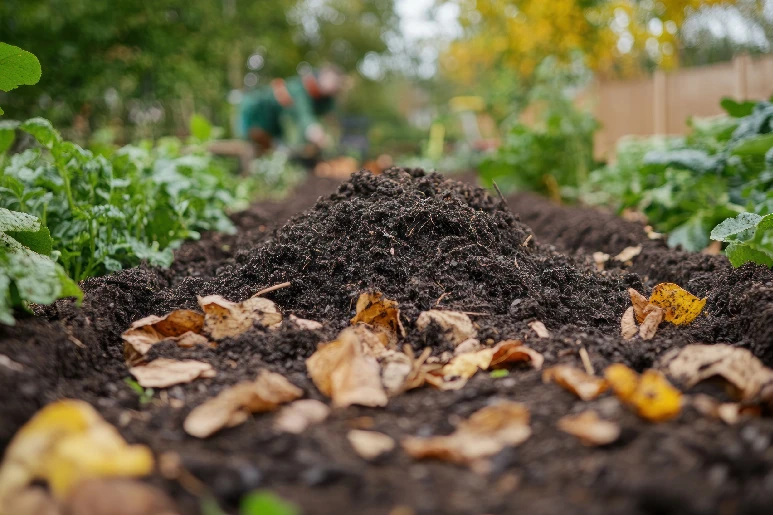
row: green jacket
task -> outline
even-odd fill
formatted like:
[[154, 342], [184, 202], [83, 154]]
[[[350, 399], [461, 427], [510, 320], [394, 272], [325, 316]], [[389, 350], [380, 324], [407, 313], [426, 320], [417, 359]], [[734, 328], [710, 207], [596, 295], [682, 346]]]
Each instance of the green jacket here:
[[241, 138], [248, 138], [251, 128], [261, 128], [274, 138], [281, 139], [286, 136], [282, 118], [287, 117], [297, 128], [302, 136], [308, 126], [318, 122], [318, 118], [332, 111], [334, 107], [334, 99], [330, 97], [323, 97], [313, 98], [305, 88], [301, 78], [297, 76], [286, 80], [276, 80], [270, 85], [255, 90], [245, 95], [240, 105], [240, 117], [239, 129]]

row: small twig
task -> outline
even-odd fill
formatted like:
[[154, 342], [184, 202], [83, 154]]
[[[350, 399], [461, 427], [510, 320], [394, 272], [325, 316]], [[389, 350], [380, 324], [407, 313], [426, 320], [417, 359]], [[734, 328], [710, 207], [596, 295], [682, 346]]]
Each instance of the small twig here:
[[490, 313], [480, 312], [462, 312], [463, 314], [475, 316], [490, 316]]
[[587, 374], [592, 375], [596, 375], [594, 370], [587, 351], [584, 346], [579, 349], [579, 354], [582, 361]]
[[437, 307], [442, 300], [442, 299], [451, 294], [448, 292], [444, 292], [437, 300], [434, 305]]
[[261, 290], [253, 295], [253, 297], [257, 297], [277, 290], [291, 286], [291, 282], [284, 282]]
[[533, 234], [529, 234], [529, 235], [522, 244], [523, 247], [526, 247], [531, 239], [533, 238]]
[[516, 267], [516, 268], [520, 269], [520, 267], [517, 260], [517, 256], [514, 256], [514, 264]]
[[503, 204], [509, 209], [509, 206], [496, 182], [492, 181], [492, 183], [498, 194]]

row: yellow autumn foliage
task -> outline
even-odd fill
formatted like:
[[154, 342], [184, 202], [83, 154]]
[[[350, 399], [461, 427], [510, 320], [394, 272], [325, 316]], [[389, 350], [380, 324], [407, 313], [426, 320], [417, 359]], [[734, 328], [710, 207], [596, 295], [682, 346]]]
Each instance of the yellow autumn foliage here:
[[674, 418], [680, 413], [682, 397], [681, 392], [671, 385], [662, 373], [652, 369], [645, 370], [641, 375], [622, 364], [609, 365], [604, 374], [605, 378], [617, 397], [636, 411], [639, 416], [653, 422], [660, 422]]
[[154, 460], [150, 449], [143, 445], [128, 445], [116, 429], [105, 421], [90, 405], [82, 401], [65, 399], [46, 406], [31, 419], [14, 437], [7, 449], [0, 470], [0, 515], [12, 515], [4, 513], [2, 508], [12, 496], [34, 480], [46, 480], [55, 496], [62, 499], [77, 484], [86, 479], [112, 476], [135, 477], [149, 474], [153, 468]]
[[[580, 50], [591, 69], [604, 74], [631, 75], [637, 72], [644, 58], [653, 58], [661, 68], [670, 69], [678, 65], [677, 51], [678, 45], [677, 34], [689, 11], [706, 5], [723, 4], [734, 4], [736, 0], [665, 0], [647, 3], [634, 0], [599, 0], [592, 2], [577, 0], [457, 0], [460, 10], [460, 22], [464, 31], [463, 36], [453, 43], [443, 57], [443, 63], [450, 76], [464, 84], [472, 85], [481, 70], [504, 66], [527, 77], [546, 56], [556, 56], [560, 61], [569, 62], [573, 54]], [[654, 24], [655, 30], [650, 30], [650, 21], [655, 19], [659, 21]]]

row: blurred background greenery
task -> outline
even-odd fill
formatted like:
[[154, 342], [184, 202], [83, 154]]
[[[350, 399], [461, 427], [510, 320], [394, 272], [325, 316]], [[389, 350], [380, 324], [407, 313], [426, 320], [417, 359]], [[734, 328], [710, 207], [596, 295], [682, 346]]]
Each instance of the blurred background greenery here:
[[[773, 29], [771, 2], [760, 0], [362, 0], [123, 0], [115, 3], [84, 0], [4, 0], [0, 5], [0, 39], [33, 52], [41, 61], [44, 76], [38, 85], [0, 95], [8, 118], [46, 117], [68, 137], [81, 143], [110, 141], [121, 145], [144, 138], [187, 135], [189, 117], [198, 112], [230, 134], [235, 106], [244, 92], [268, 83], [273, 78], [294, 75], [299, 68], [333, 61], [348, 73], [351, 82], [338, 114], [363, 120], [371, 154], [425, 155], [431, 123], [443, 123], [443, 143], [450, 144], [467, 137], [449, 101], [460, 94], [481, 97], [484, 111], [494, 125], [487, 131], [493, 138], [516, 122], [519, 114], [539, 97], [560, 95], [570, 98], [592, 78], [638, 77], [659, 69], [695, 66], [728, 60], [738, 53], [757, 54], [769, 52]], [[550, 115], [578, 118], [569, 112]]]

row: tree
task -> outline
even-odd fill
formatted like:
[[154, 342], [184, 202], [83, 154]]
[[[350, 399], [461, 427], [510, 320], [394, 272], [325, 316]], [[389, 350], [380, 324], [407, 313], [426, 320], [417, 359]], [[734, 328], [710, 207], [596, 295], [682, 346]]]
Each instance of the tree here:
[[109, 124], [121, 126], [157, 125], [165, 132], [187, 128], [187, 119], [194, 111], [202, 112], [219, 124], [227, 125], [228, 109], [226, 98], [231, 89], [265, 84], [272, 78], [295, 74], [299, 62], [306, 61], [313, 65], [329, 59], [352, 71], [368, 52], [387, 52], [381, 27], [397, 27], [392, 0], [325, 0], [310, 2], [303, 0], [125, 0], [109, 2], [86, 0], [3, 0], [0, 4], [0, 40], [27, 49], [39, 57], [45, 73], [37, 87], [18, 90], [1, 100], [10, 117], [21, 118], [42, 114], [61, 127], [86, 125], [85, 138], [91, 129]]
[[526, 77], [531, 76], [538, 64], [547, 56], [553, 56], [565, 63], [571, 63], [578, 52], [587, 66], [598, 73], [610, 75], [631, 75], [649, 67], [673, 68], [678, 62], [678, 32], [688, 15], [700, 6], [719, 4], [733, 4], [736, 0], [551, 0], [459, 0], [461, 24], [464, 30], [464, 36], [452, 43], [443, 61], [446, 71], [469, 85], [485, 70], [506, 68]]

